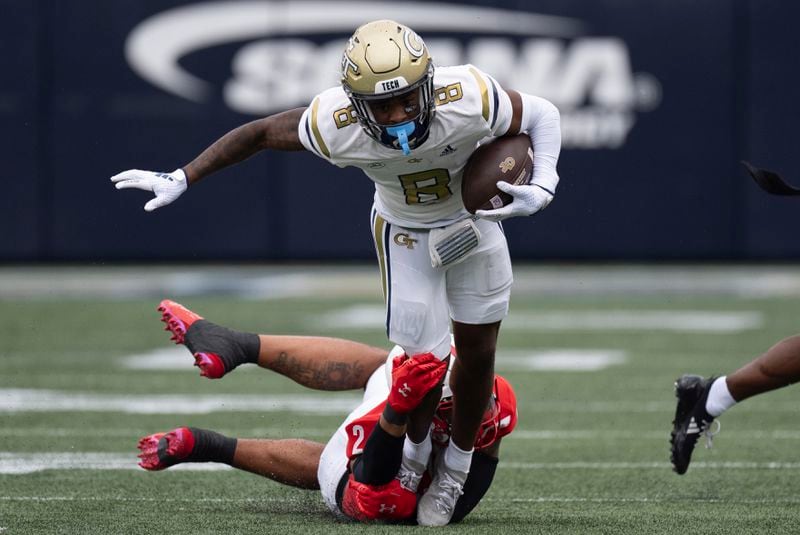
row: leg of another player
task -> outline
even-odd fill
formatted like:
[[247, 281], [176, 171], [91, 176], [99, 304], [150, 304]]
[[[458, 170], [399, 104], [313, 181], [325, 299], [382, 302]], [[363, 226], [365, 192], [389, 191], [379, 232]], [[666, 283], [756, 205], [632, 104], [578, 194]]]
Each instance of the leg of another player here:
[[304, 336], [258, 335], [228, 328], [209, 321], [182, 305], [170, 300], [163, 300], [157, 309], [162, 313], [162, 320], [173, 335], [172, 339], [177, 343], [185, 345], [195, 356], [195, 365], [199, 367], [202, 375], [214, 379], [222, 377], [243, 363], [256, 363], [262, 367], [273, 370], [307, 387], [322, 390], [344, 390], [364, 388], [371, 374], [386, 361], [387, 351], [345, 339]]
[[727, 387], [731, 395], [737, 402], [759, 394], [778, 389], [800, 381], [800, 334], [782, 340], [773, 346], [766, 352], [726, 377]]
[[319, 489], [317, 474], [320, 457], [325, 445], [320, 443], [301, 439], [238, 439], [236, 448], [231, 466], [243, 470], [266, 477], [272, 480], [287, 485], [307, 489]]
[[302, 336], [267, 335], [259, 335], [260, 343], [258, 362], [260, 367], [272, 370], [306, 387], [319, 390], [330, 391], [346, 390], [364, 388], [371, 374], [385, 362], [388, 354], [387, 350], [374, 347], [354, 341], [337, 338]]
[[779, 341], [763, 354], [729, 375], [718, 377], [712, 381], [696, 375], [683, 375], [676, 383], [676, 395], [678, 399], [671, 437], [671, 461], [676, 472], [681, 475], [687, 471], [695, 445], [701, 434], [707, 434], [713, 420], [735, 405], [739, 401], [795, 383], [800, 380], [800, 334]]
[[177, 464], [208, 462], [221, 463], [262, 476], [287, 485], [310, 489], [318, 489], [317, 471], [324, 444], [301, 439], [236, 439], [211, 430], [191, 427], [179, 427], [167, 432], [144, 436], [138, 443], [140, 466], [148, 471], [159, 471]]

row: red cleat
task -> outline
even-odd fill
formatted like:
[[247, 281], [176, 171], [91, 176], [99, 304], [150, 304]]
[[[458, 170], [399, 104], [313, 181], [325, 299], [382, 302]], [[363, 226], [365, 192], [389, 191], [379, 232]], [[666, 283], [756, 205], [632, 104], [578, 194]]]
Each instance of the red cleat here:
[[153, 434], [140, 439], [137, 446], [141, 453], [137, 456], [140, 458], [139, 466], [150, 471], [159, 471], [181, 462], [192, 453], [194, 446], [194, 436], [188, 428], [180, 427], [166, 433]]
[[186, 332], [193, 323], [204, 318], [172, 300], [162, 300], [157, 310], [162, 314], [161, 321], [166, 324], [165, 330], [169, 331], [174, 335], [170, 338], [177, 344], [184, 344]]
[[[165, 330], [172, 332], [171, 340], [178, 344], [186, 344], [186, 335], [192, 324], [204, 318], [176, 302], [169, 300], [162, 300], [157, 310], [162, 314], [161, 321], [166, 324]], [[201, 369], [201, 376], [213, 379], [221, 378], [226, 372], [224, 364], [220, 357], [215, 353], [209, 352], [193, 352], [196, 366]]]

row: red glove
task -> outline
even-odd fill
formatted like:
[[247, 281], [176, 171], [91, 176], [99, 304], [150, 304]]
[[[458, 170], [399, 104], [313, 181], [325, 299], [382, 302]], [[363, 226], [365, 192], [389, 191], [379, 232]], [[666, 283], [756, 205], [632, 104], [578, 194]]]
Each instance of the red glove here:
[[354, 476], [351, 474], [344, 492], [342, 502], [342, 510], [348, 516], [359, 521], [380, 520], [400, 520], [410, 518], [415, 510], [417, 499], [416, 493], [403, 488], [398, 480], [394, 479], [389, 483], [379, 486], [363, 484], [355, 481]]
[[392, 385], [387, 402], [398, 415], [408, 413], [419, 405], [426, 394], [441, 382], [448, 368], [448, 359], [440, 360], [431, 353], [425, 353], [410, 357], [403, 355], [393, 358]]

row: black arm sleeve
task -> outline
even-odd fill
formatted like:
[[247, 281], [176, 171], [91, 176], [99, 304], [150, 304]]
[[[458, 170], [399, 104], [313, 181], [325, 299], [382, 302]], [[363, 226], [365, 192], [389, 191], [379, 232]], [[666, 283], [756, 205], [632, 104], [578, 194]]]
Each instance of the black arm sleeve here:
[[456, 505], [450, 524], [459, 522], [470, 512], [476, 507], [491, 485], [498, 463], [498, 459], [476, 451], [473, 455], [469, 473], [463, 489], [464, 493], [459, 499]]
[[397, 474], [401, 465], [404, 440], [404, 436], [394, 437], [382, 429], [380, 425], [376, 425], [367, 440], [363, 452], [354, 462], [352, 469], [355, 480], [361, 483], [373, 485], [382, 485], [390, 482]]

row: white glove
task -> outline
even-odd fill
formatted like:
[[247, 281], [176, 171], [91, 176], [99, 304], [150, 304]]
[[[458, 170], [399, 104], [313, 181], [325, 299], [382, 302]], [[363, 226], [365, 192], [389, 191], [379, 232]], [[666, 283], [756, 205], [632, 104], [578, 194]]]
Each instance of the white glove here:
[[155, 197], [146, 203], [144, 207], [145, 211], [149, 212], [173, 202], [187, 189], [186, 175], [182, 169], [178, 169], [170, 173], [155, 172], [133, 169], [122, 172], [110, 178], [117, 189], [135, 188], [155, 193]]
[[497, 222], [511, 217], [522, 216], [529, 216], [547, 207], [554, 195], [540, 186], [534, 184], [528, 185], [520, 185], [516, 186], [503, 181], [498, 181], [497, 186], [500, 190], [511, 195], [514, 201], [503, 207], [492, 210], [477, 210], [474, 215], [487, 220]]

